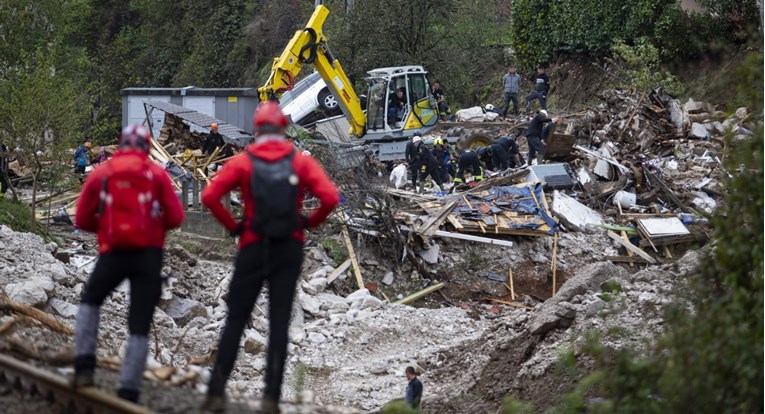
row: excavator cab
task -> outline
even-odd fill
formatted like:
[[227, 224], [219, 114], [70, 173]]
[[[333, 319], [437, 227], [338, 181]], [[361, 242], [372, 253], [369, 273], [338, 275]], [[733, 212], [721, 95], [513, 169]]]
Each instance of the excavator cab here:
[[403, 66], [377, 69], [368, 72], [369, 76], [366, 80], [369, 85], [367, 97], [367, 118], [365, 139], [398, 138], [427, 133], [437, 122], [437, 115], [430, 101], [430, 89], [425, 70], [420, 66]]

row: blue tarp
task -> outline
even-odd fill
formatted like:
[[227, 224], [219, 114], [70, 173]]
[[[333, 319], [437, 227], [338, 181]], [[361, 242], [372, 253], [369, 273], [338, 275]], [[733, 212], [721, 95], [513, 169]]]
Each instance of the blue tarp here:
[[[500, 203], [500, 208], [504, 208], [519, 213], [532, 215], [540, 217], [550, 228], [547, 234], [553, 234], [558, 231], [557, 223], [548, 213], [541, 204], [544, 197], [542, 182], [537, 182], [536, 184], [524, 186], [499, 186], [491, 188], [488, 192], [489, 196], [483, 197], [468, 195], [468, 199], [484, 202], [491, 206], [497, 206], [496, 202]], [[531, 223], [527, 224], [515, 223], [511, 223], [510, 228], [527, 229], [537, 229], [539, 225]], [[460, 202], [455, 211], [468, 210], [468, 206]], [[509, 203], [509, 205], [504, 205], [501, 203]], [[532, 197], [532, 189], [534, 193], [534, 197]]]

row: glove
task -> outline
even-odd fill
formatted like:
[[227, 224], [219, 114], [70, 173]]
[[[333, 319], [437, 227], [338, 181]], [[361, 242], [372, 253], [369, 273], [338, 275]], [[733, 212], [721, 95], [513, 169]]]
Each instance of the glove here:
[[240, 237], [244, 230], [244, 222], [239, 222], [237, 228], [229, 233], [231, 237]]

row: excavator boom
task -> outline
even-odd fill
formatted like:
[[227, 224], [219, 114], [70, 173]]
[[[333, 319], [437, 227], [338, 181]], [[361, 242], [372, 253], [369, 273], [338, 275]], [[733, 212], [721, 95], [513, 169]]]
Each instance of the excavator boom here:
[[322, 27], [329, 13], [328, 9], [322, 5], [318, 5], [304, 29], [296, 32], [280, 56], [274, 60], [271, 73], [265, 85], [258, 89], [261, 102], [269, 100], [278, 100], [284, 92], [291, 89], [295, 82], [296, 77], [304, 64], [313, 64], [316, 69], [338, 102], [351, 127], [350, 133], [359, 137], [365, 135], [366, 118], [359, 99], [355, 92], [340, 63], [331, 53], [323, 33]]

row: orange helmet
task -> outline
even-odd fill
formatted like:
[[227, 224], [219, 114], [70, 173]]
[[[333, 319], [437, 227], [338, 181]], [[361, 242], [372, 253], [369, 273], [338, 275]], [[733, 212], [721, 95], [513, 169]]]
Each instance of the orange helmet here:
[[254, 130], [257, 132], [265, 132], [265, 130], [278, 130], [287, 126], [288, 122], [277, 102], [269, 101], [260, 104], [255, 112], [253, 119]]
[[210, 126], [210, 130], [213, 131], [217, 131], [218, 127], [218, 124], [216, 123], [212, 123]]
[[129, 125], [122, 130], [119, 141], [119, 147], [130, 147], [142, 150], [146, 152], [149, 152], [151, 136], [151, 131], [143, 125], [133, 124], [134, 125]]

